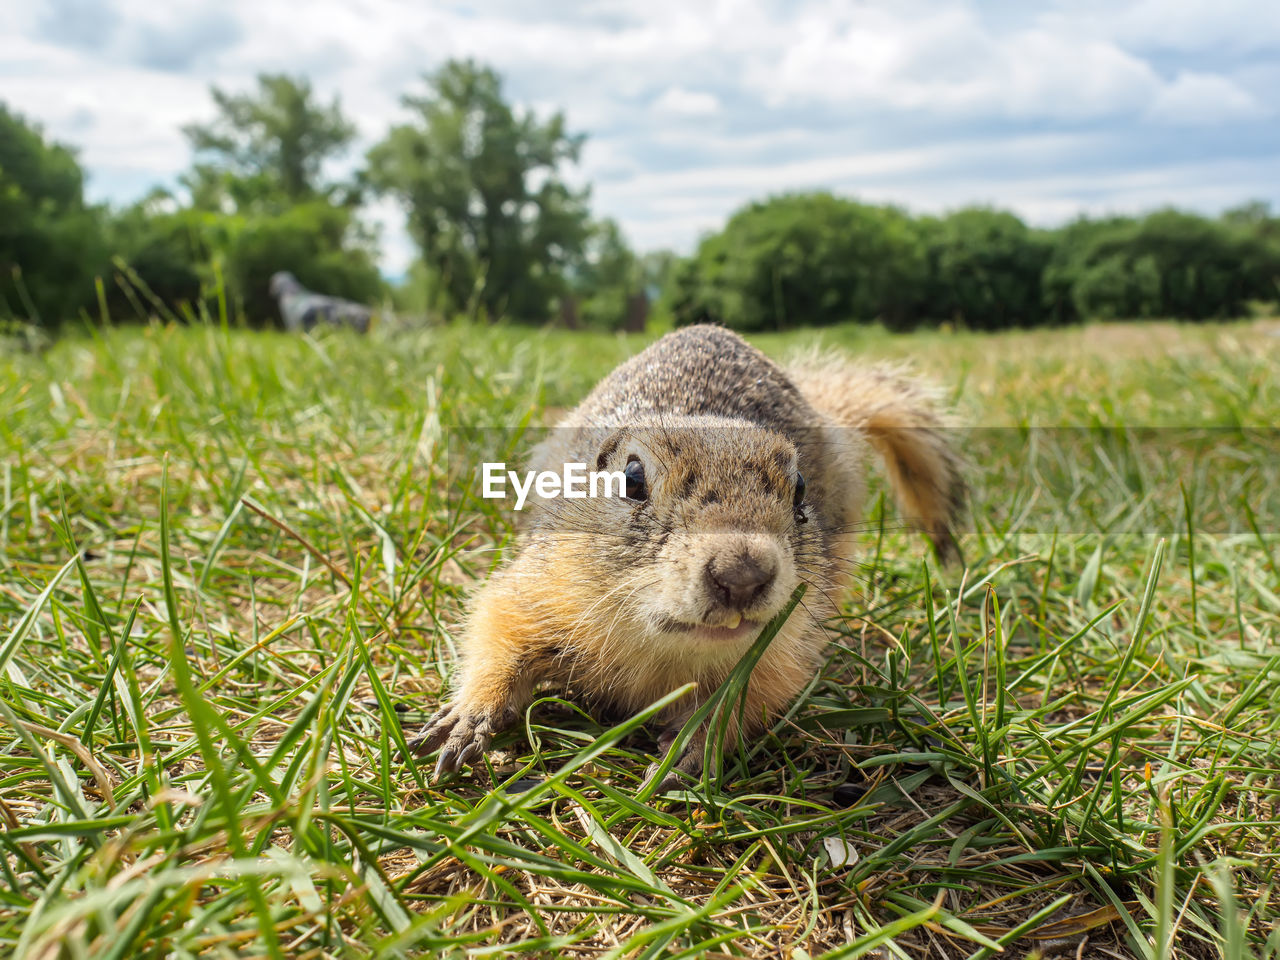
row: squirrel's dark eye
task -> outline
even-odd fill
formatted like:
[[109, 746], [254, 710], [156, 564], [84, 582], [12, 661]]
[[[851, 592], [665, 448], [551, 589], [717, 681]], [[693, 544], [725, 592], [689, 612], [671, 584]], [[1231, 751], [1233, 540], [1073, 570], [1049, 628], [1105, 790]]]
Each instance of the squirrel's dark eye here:
[[643, 463], [638, 460], [629, 461], [624, 469], [625, 483], [625, 495], [627, 499], [638, 501], [647, 500], [648, 494]]
[[806, 491], [806, 484], [802, 475], [797, 474], [793, 503], [795, 514], [796, 523], [803, 523], [807, 521], [807, 517], [804, 512], [803, 507], [803, 503]]

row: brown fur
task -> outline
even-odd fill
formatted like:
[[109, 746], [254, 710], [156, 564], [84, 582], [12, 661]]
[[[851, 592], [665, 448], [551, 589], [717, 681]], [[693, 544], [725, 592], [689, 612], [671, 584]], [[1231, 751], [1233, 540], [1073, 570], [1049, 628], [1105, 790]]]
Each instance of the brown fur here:
[[843, 426], [863, 432], [882, 461], [902, 512], [928, 534], [941, 560], [959, 560], [959, 548], [954, 536], [954, 523], [963, 511], [967, 493], [961, 458], [945, 434], [949, 425], [941, 414], [937, 392], [899, 366], [886, 365], [862, 367], [828, 359], [806, 358], [791, 366], [788, 371], [812, 406]]
[[[854, 525], [861, 509], [868, 451], [879, 453], [906, 513], [919, 518], [943, 557], [949, 553], [964, 488], [956, 455], [946, 444], [931, 393], [900, 373], [825, 362], [804, 364], [788, 373], [727, 329], [695, 325], [665, 337], [608, 375], [533, 454], [532, 469], [559, 471], [565, 462], [585, 462], [589, 469], [623, 470], [629, 460], [640, 460], [646, 479], [644, 500], [602, 498], [536, 501], [517, 555], [480, 590], [463, 637], [461, 667], [453, 700], [410, 745], [421, 754], [441, 748], [436, 775], [479, 759], [494, 733], [514, 722], [541, 685], [548, 684], [632, 713], [692, 680], [698, 693], [667, 713], [661, 742], [668, 744], [698, 703], [724, 680], [761, 628], [784, 604], [798, 582], [810, 584], [803, 608], [794, 613], [753, 670], [744, 711], [732, 721], [752, 731], [784, 709], [819, 667], [826, 641], [824, 625], [851, 581]], [[694, 773], [702, 755], [696, 744], [677, 766]], [[795, 502], [800, 477], [805, 480], [801, 505]]]

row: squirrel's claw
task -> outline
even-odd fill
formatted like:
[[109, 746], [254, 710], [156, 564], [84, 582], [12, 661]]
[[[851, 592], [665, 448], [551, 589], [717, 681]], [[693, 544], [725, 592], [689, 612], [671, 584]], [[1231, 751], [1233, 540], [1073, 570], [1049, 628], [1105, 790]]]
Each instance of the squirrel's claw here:
[[472, 763], [482, 757], [493, 737], [493, 727], [488, 718], [466, 713], [454, 704], [443, 708], [435, 715], [424, 730], [407, 742], [410, 752], [417, 757], [425, 757], [439, 748], [439, 753], [432, 778], [437, 781], [447, 774], [457, 772], [462, 766]]
[[[677, 761], [653, 790], [654, 795], [687, 786], [689, 778], [696, 780], [701, 773], [703, 766], [703, 757], [700, 751], [690, 750]], [[652, 782], [660, 767], [660, 760], [649, 764], [641, 785], [642, 789]]]
[[[685, 753], [680, 757], [654, 789], [652, 793], [659, 794], [685, 786], [688, 779], [696, 780], [702, 772], [706, 740], [704, 731], [700, 730], [687, 745]], [[659, 750], [664, 753], [669, 750], [676, 740], [683, 725], [683, 717], [674, 722], [661, 732], [658, 739]], [[648, 766], [641, 785], [642, 789], [652, 782], [657, 774], [661, 761], [655, 761]]]
[[459, 736], [452, 736], [440, 752], [433, 774], [433, 780], [438, 780], [447, 774], [456, 772], [463, 766], [471, 763], [482, 757], [491, 737], [478, 731], [473, 733], [470, 742]]
[[455, 721], [453, 716], [456, 708], [452, 705], [447, 705], [434, 714], [423, 729], [406, 742], [410, 754], [416, 757], [425, 757], [440, 747], [453, 729]]

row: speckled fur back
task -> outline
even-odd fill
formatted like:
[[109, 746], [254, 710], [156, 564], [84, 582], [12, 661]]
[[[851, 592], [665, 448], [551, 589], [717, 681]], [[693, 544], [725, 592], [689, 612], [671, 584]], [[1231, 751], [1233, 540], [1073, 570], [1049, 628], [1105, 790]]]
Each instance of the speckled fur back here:
[[671, 333], [618, 367], [594, 389], [564, 423], [568, 425], [590, 424], [621, 425], [647, 415], [708, 415], [735, 418], [788, 433], [817, 424], [818, 416], [783, 370], [753, 346], [722, 326], [696, 325]]

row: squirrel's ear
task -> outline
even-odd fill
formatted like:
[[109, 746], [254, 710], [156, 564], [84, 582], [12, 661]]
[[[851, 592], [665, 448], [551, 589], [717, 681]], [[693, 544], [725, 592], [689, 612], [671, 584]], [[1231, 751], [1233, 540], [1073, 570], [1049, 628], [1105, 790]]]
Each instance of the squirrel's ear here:
[[610, 434], [601, 445], [596, 460], [595, 470], [604, 470], [607, 463], [621, 445], [624, 435], [624, 431], [620, 429]]

